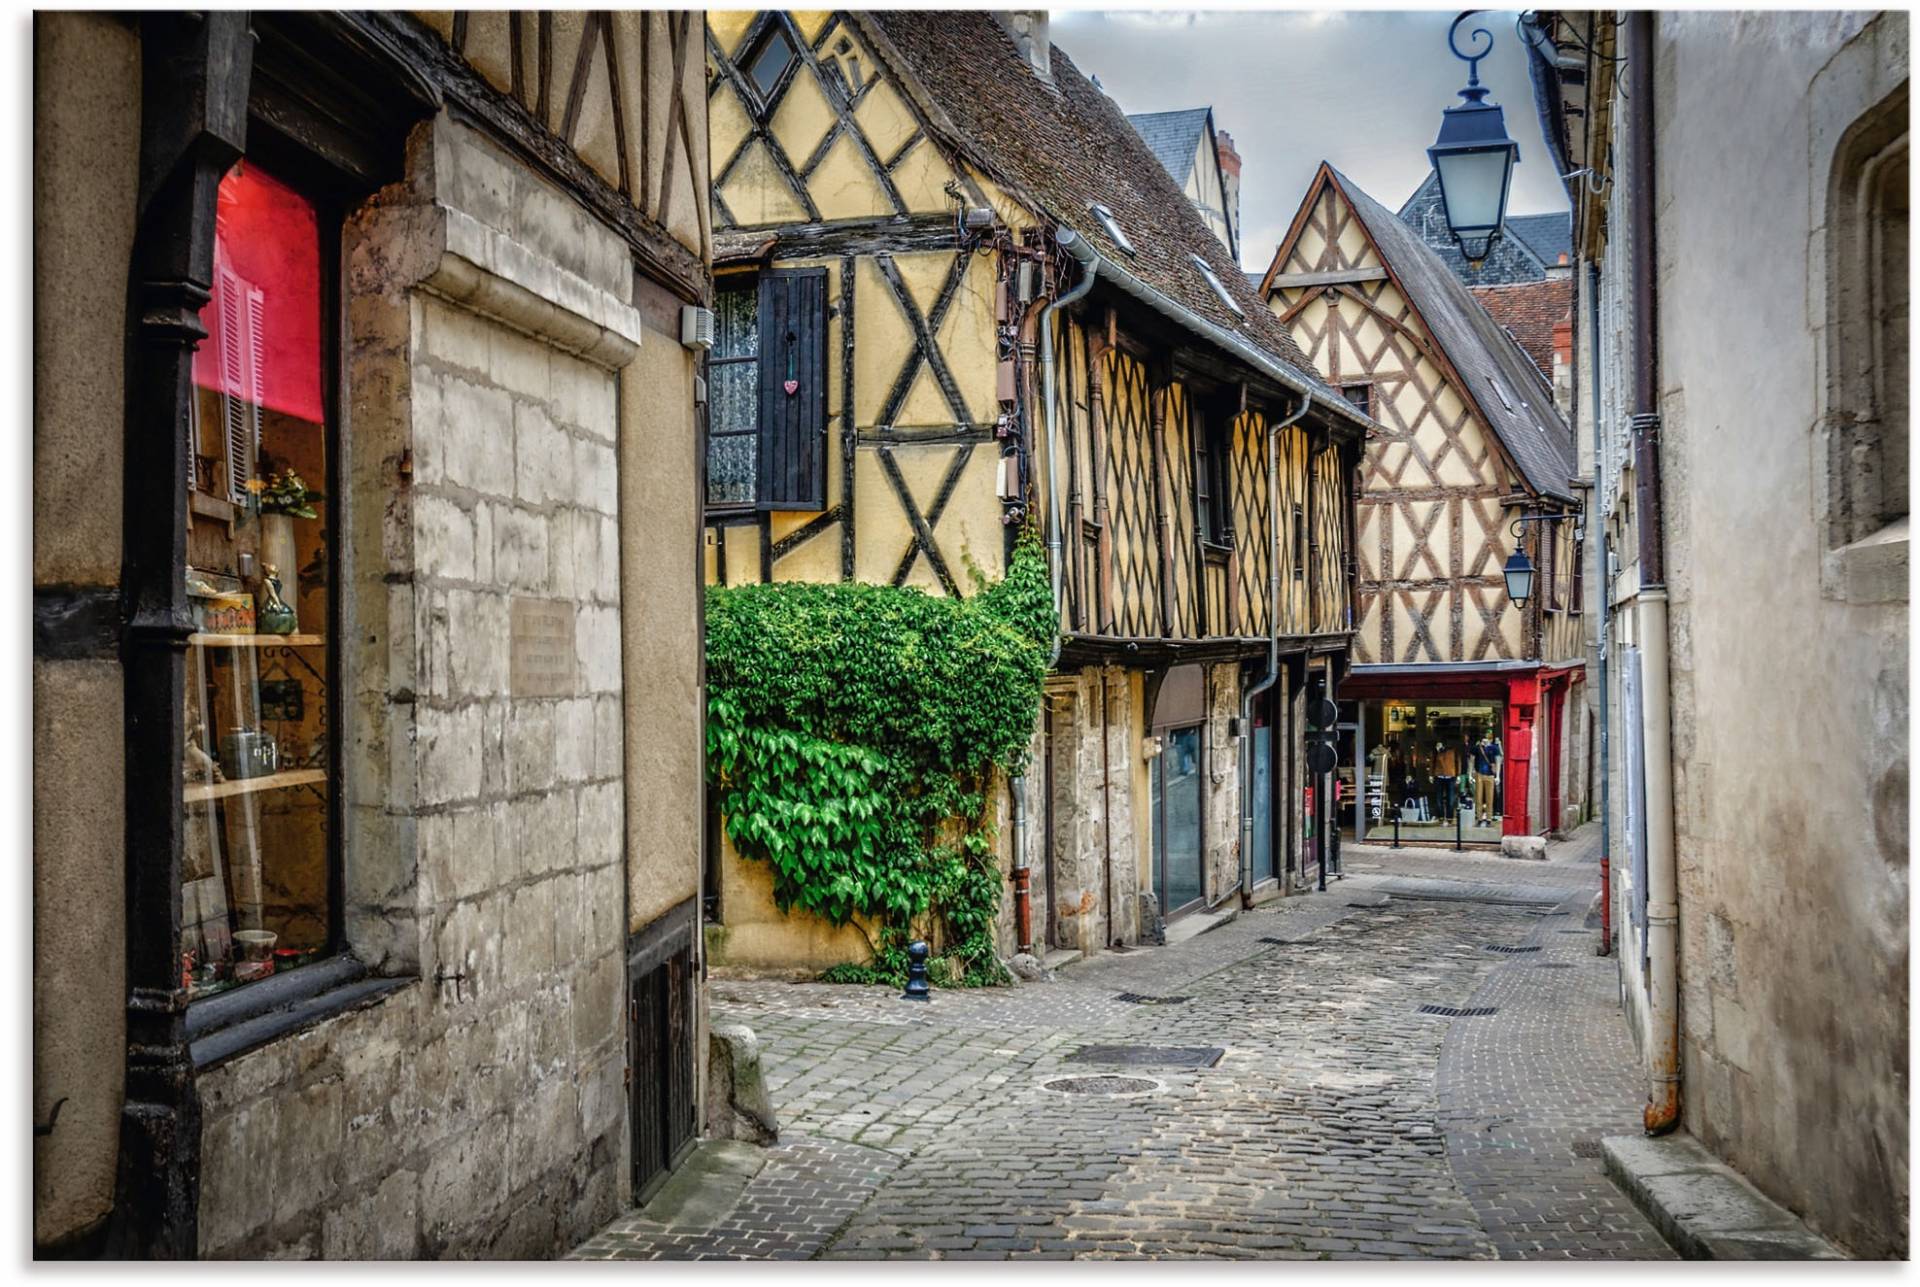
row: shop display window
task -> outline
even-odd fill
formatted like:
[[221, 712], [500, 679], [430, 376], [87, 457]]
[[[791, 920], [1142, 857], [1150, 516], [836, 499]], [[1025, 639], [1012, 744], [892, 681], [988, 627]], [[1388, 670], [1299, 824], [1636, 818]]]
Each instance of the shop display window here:
[[1503, 702], [1471, 700], [1424, 701], [1388, 700], [1363, 702], [1361, 762], [1355, 773], [1364, 778], [1365, 826], [1368, 832], [1392, 828], [1397, 812], [1401, 838], [1452, 840], [1457, 834], [1465, 842], [1498, 843], [1502, 833], [1501, 736], [1505, 712]]
[[333, 829], [332, 616], [335, 562], [327, 497], [332, 433], [324, 395], [329, 348], [324, 343], [322, 223], [314, 202], [245, 159], [228, 172], [219, 187], [211, 299], [200, 314], [207, 335], [194, 357], [185, 590], [195, 629], [188, 642], [183, 752], [182, 979], [192, 999], [221, 992], [311, 963], [335, 944]]

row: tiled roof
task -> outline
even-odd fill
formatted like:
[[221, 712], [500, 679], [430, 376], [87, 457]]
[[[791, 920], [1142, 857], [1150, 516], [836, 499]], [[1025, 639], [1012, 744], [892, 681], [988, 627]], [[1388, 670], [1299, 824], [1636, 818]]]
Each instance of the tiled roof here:
[[1552, 380], [1555, 326], [1568, 316], [1572, 306], [1572, 280], [1569, 275], [1530, 283], [1472, 288], [1472, 293], [1498, 324], [1510, 333], [1544, 375]]
[[1331, 174], [1402, 289], [1468, 389], [1473, 401], [1534, 491], [1563, 500], [1572, 500], [1571, 479], [1576, 464], [1571, 431], [1554, 404], [1550, 388], [1527, 354], [1475, 299], [1472, 293], [1412, 228], [1336, 170]]
[[1432, 171], [1402, 206], [1397, 214], [1470, 288], [1541, 280], [1548, 267], [1557, 263], [1558, 249], [1549, 258], [1539, 247], [1553, 244], [1553, 236], [1546, 224], [1559, 219], [1561, 249], [1570, 240], [1570, 215], [1532, 215], [1507, 217], [1507, 234], [1495, 241], [1486, 260], [1476, 268], [1463, 257], [1447, 226], [1442, 198], [1436, 175]]
[[[1228, 251], [1112, 100], [1087, 80], [1056, 41], [1051, 48], [1051, 87], [1031, 70], [991, 12], [974, 11], [876, 10], [853, 17], [878, 36], [877, 50], [902, 62], [937, 112], [936, 128], [970, 161], [1035, 209], [1087, 238], [1103, 257], [1173, 303], [1263, 352], [1320, 397], [1338, 399], [1265, 304]], [[1134, 251], [1123, 250], [1088, 210], [1094, 202], [1109, 207]], [[1192, 261], [1205, 260], [1239, 307], [1237, 312], [1226, 304]]]
[[1211, 108], [1201, 108], [1128, 115], [1126, 119], [1148, 144], [1175, 182], [1183, 188], [1190, 177]]
[[1570, 213], [1548, 214], [1510, 215], [1506, 222], [1508, 231], [1521, 239], [1547, 267], [1557, 266], [1564, 255], [1571, 261], [1572, 242]]

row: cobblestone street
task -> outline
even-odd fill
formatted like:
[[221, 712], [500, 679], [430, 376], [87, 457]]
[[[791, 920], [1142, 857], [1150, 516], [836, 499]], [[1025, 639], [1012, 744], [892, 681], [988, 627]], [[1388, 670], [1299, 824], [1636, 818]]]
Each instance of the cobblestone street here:
[[[1091, 1258], [1145, 1255], [1253, 1258], [1648, 1258], [1672, 1253], [1600, 1169], [1598, 1137], [1634, 1131], [1641, 1098], [1610, 959], [1595, 956], [1593, 836], [1582, 833], [1541, 864], [1423, 850], [1349, 849], [1347, 876], [1324, 893], [1272, 903], [1186, 942], [1068, 966], [1051, 983], [941, 995], [919, 1008], [880, 988], [715, 981], [716, 1018], [748, 1022], [759, 1036], [783, 1136], [719, 1218], [697, 1225], [658, 1223], [641, 1211], [616, 1222], [574, 1253], [585, 1258]], [[1149, 1062], [1197, 1047], [1196, 1067], [1121, 1062], [1094, 1046], [1150, 1046]]]

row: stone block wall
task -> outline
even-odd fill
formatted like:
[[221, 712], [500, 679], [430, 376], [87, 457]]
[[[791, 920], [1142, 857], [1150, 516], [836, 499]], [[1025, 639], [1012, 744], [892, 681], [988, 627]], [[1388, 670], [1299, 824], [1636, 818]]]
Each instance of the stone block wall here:
[[[1145, 800], [1135, 801], [1133, 767], [1140, 757], [1140, 741], [1128, 673], [1121, 668], [1087, 668], [1052, 678], [1047, 691], [1053, 714], [1053, 848], [1044, 858], [1053, 864], [1053, 922], [1059, 945], [1097, 953], [1112, 941], [1139, 942], [1138, 895], [1141, 883], [1135, 828], [1136, 809], [1145, 809]], [[1037, 843], [1044, 845], [1045, 817], [1041, 807], [1032, 820]], [[1036, 861], [1035, 884], [1044, 885], [1046, 872]], [[1109, 905], [1115, 924], [1109, 933]]]
[[443, 117], [415, 131], [407, 190], [387, 192], [350, 221], [347, 237], [350, 414], [343, 579], [348, 584], [345, 857], [348, 943], [376, 972], [414, 980], [380, 1001], [205, 1072], [201, 1249], [206, 1256], [541, 1256], [570, 1245], [616, 1213], [624, 1190], [624, 810], [618, 502], [618, 374], [639, 339], [629, 262], [619, 240], [471, 132]]
[[1204, 785], [1203, 823], [1205, 843], [1204, 896], [1208, 904], [1219, 903], [1240, 880], [1242, 773], [1241, 757], [1243, 741], [1231, 732], [1240, 714], [1240, 666], [1236, 663], [1222, 663], [1206, 668], [1206, 781]]

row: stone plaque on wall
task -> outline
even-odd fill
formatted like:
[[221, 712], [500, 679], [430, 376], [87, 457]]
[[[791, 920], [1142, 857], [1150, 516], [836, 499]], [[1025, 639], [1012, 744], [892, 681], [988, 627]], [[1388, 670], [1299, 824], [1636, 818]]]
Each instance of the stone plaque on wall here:
[[515, 597], [511, 604], [510, 688], [514, 697], [548, 697], [571, 696], [576, 690], [575, 605], [569, 601]]

